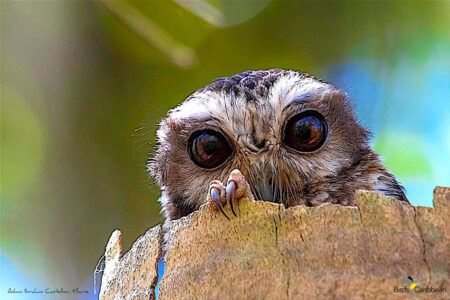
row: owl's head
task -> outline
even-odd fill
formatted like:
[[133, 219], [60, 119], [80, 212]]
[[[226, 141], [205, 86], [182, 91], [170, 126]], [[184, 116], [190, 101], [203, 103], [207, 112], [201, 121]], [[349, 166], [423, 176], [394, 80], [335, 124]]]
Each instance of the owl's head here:
[[358, 123], [351, 106], [345, 94], [331, 85], [300, 72], [276, 69], [264, 71], [249, 71], [225, 78], [220, 78], [211, 84], [195, 92], [175, 108], [169, 111], [167, 117], [160, 122], [157, 137], [158, 141], [154, 158], [148, 162], [149, 171], [163, 191], [162, 203], [167, 217], [174, 219], [191, 212], [204, 202], [210, 181], [216, 179], [224, 181], [232, 169], [239, 169], [244, 174], [252, 189], [253, 194], [258, 199], [291, 205], [302, 204], [302, 192], [313, 182], [325, 182], [334, 178], [342, 169], [350, 166], [359, 160], [364, 149], [368, 148], [368, 132]]

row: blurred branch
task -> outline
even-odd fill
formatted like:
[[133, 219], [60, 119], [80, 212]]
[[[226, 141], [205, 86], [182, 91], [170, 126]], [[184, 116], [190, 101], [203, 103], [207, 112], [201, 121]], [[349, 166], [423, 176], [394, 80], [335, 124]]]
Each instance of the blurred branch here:
[[194, 1], [178, 0], [174, 0], [174, 2], [194, 14], [203, 19], [209, 23], [213, 25], [221, 27], [225, 27], [225, 21], [224, 23], [225, 18], [224, 14], [218, 9], [209, 3], [205, 1]]
[[133, 7], [124, 1], [118, 1], [98, 0], [100, 4], [116, 17], [130, 29], [167, 56], [172, 62], [180, 67], [185, 68], [189, 67], [194, 63], [196, 56], [195, 52], [190, 48], [179, 43], [170, 37], [170, 35], [163, 30], [150, 19]]
[[214, 26], [223, 28], [237, 25], [246, 22], [255, 16], [265, 8], [269, 4], [271, 0], [246, 1], [230, 0], [172, 0], [186, 10]]

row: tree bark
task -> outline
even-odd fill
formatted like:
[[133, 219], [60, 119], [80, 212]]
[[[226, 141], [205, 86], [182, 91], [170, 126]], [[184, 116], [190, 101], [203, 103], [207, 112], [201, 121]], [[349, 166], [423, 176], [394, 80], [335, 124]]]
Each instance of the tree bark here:
[[[422, 288], [433, 288], [434, 292], [421, 291], [421, 297], [437, 299], [450, 297], [450, 188], [437, 187], [434, 192], [434, 208], [416, 207], [379, 194], [362, 191], [357, 192], [357, 206], [345, 206], [326, 204], [319, 207], [294, 206], [287, 209], [280, 205], [267, 202], [244, 199], [239, 203], [238, 216], [227, 220], [210, 206], [205, 204], [198, 212], [172, 222], [167, 238], [164, 275], [159, 285], [160, 299], [239, 299], [368, 298], [379, 299], [404, 297], [405, 292], [394, 292], [395, 287], [402, 288], [408, 275], [417, 280]], [[157, 276], [155, 267], [160, 257], [162, 229], [159, 225], [149, 231], [135, 243], [130, 251], [122, 258], [109, 254], [119, 252], [111, 245], [118, 244], [114, 232], [106, 249], [106, 265], [102, 284], [101, 299], [152, 299]]]

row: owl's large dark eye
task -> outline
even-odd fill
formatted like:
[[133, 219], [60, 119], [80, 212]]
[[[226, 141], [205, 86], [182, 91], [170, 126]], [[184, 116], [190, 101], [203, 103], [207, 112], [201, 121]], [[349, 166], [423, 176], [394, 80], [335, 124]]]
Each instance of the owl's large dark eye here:
[[285, 128], [284, 135], [284, 143], [289, 147], [302, 152], [311, 152], [320, 148], [324, 143], [327, 137], [327, 133], [328, 129], [326, 121], [322, 115], [315, 111], [305, 111], [295, 116], [289, 120]]
[[230, 146], [228, 142], [225, 137], [221, 134], [212, 130], [196, 131], [189, 139], [188, 144], [188, 152], [190, 156], [194, 163], [203, 168], [211, 169], [216, 167], [220, 165], [231, 155], [232, 151]]

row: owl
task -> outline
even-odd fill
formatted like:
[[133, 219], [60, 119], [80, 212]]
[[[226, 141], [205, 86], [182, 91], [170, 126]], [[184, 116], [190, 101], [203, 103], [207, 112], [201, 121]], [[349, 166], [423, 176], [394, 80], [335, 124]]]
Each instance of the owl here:
[[[362, 189], [377, 192], [404, 201], [408, 201], [401, 186], [396, 179], [383, 165], [378, 155], [369, 145], [369, 132], [359, 124], [347, 95], [332, 85], [307, 74], [291, 70], [271, 69], [243, 72], [230, 77], [219, 78], [209, 85], [196, 91], [176, 107], [168, 112], [167, 117], [160, 122], [157, 132], [157, 142], [153, 157], [148, 160], [147, 169], [162, 191], [161, 201], [163, 214], [170, 221], [187, 215], [196, 210], [203, 204], [209, 202], [228, 219], [237, 213], [235, 208], [242, 196], [282, 204], [287, 207], [297, 205], [316, 206], [326, 203], [353, 205], [355, 200], [355, 191]], [[232, 211], [228, 216], [222, 208], [228, 204]]]

